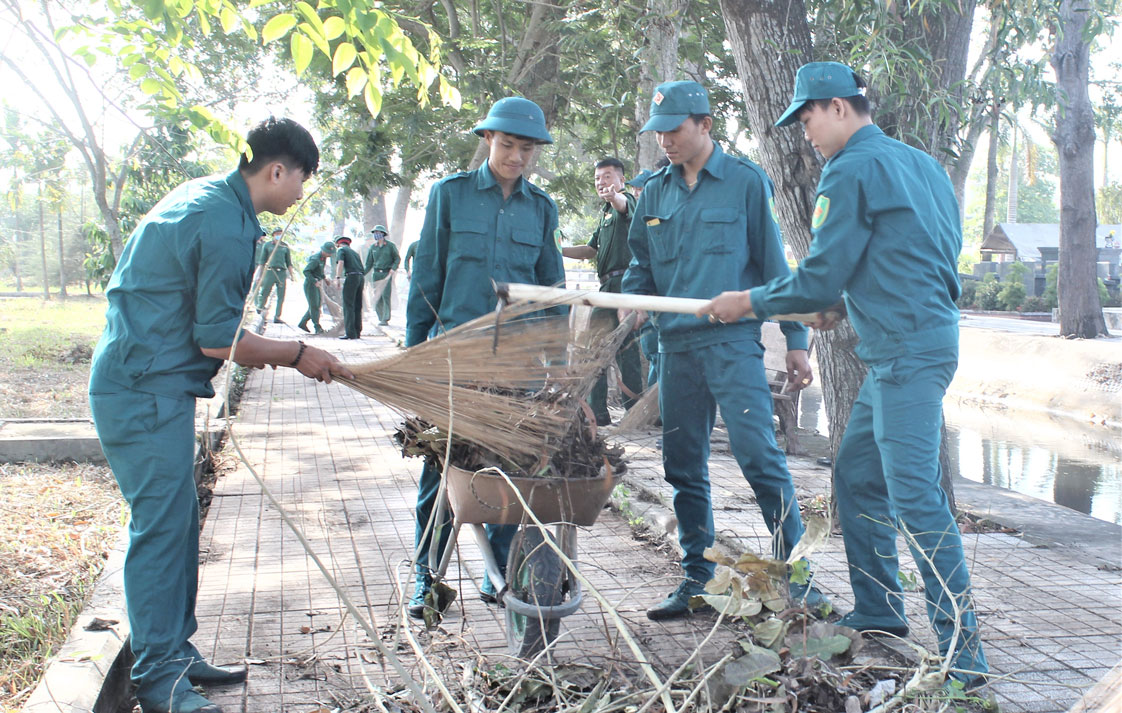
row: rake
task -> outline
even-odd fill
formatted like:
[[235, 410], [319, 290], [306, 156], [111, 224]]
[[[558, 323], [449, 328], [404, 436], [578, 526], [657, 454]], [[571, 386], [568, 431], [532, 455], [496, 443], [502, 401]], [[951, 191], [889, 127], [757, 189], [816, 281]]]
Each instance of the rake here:
[[514, 462], [543, 462], [558, 448], [577, 421], [577, 415], [598, 374], [607, 366], [634, 323], [627, 322], [604, 338], [590, 339], [574, 331], [567, 316], [542, 315], [542, 304], [516, 303], [456, 327], [440, 336], [386, 358], [359, 365], [348, 365], [354, 379], [338, 377], [341, 382], [407, 416], [416, 416], [461, 439], [482, 446]]

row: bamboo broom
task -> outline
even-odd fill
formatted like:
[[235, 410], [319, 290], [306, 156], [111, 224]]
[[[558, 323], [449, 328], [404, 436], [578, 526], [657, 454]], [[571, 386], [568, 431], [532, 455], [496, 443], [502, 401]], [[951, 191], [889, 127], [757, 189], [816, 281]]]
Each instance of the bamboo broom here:
[[567, 316], [543, 316], [541, 304], [514, 304], [456, 327], [440, 336], [386, 358], [359, 365], [348, 365], [355, 379], [337, 377], [340, 382], [408, 416], [414, 415], [461, 439], [479, 445], [515, 462], [539, 461], [550, 456], [576, 422], [579, 405], [633, 326], [627, 322], [604, 338], [575, 340]]
[[[539, 302], [553, 304], [573, 304], [612, 309], [640, 310], [686, 314], [694, 314], [710, 300], [703, 299], [574, 290], [517, 283], [497, 283], [495, 289], [500, 298], [506, 300]], [[817, 313], [772, 315], [768, 320], [779, 321], [813, 322], [818, 318]]]

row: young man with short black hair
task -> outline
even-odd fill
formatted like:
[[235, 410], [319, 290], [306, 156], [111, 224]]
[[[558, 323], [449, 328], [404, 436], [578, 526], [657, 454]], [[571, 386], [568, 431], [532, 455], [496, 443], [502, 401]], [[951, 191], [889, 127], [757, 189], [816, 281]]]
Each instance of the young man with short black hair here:
[[181, 184], [156, 205], [129, 237], [107, 289], [107, 324], [93, 356], [89, 387], [91, 410], [101, 446], [131, 511], [124, 579], [137, 698], [144, 713], [220, 713], [220, 708], [192, 690], [192, 685], [218, 685], [245, 680], [247, 670], [218, 668], [207, 663], [189, 640], [197, 628], [194, 612], [198, 573], [199, 512], [194, 475], [195, 399], [214, 396], [211, 381], [233, 348], [233, 361], [246, 366], [289, 366], [320, 382], [351, 373], [330, 354], [300, 342], [271, 339], [240, 329], [254, 271], [254, 246], [261, 231], [257, 213], [283, 214], [302, 197], [303, 183], [317, 170], [319, 153], [311, 134], [290, 119], [270, 119], [255, 126], [246, 137], [254, 160], [242, 156], [238, 170]]

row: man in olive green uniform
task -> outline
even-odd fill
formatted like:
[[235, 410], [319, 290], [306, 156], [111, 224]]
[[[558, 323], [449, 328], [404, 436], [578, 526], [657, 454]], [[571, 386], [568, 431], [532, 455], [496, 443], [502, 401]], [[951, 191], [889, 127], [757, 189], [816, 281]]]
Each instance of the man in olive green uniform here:
[[[531, 161], [538, 144], [552, 143], [541, 108], [530, 100], [515, 96], [497, 101], [473, 132], [482, 136], [489, 146], [488, 160], [476, 170], [453, 174], [437, 182], [432, 188], [419, 241], [407, 308], [406, 347], [412, 346], [493, 310], [498, 302], [491, 281], [551, 285], [564, 283], [563, 260], [553, 237], [558, 222], [556, 205], [544, 191], [521, 176]], [[415, 588], [407, 612], [415, 618], [423, 617], [426, 592], [431, 584], [428, 529], [442, 473], [435, 463], [425, 462], [418, 486], [415, 539], [417, 550]], [[500, 566], [504, 567], [516, 526], [487, 526], [488, 538]], [[498, 594], [486, 577], [480, 593], [484, 601], [495, 602]], [[442, 522], [439, 552], [444, 552], [450, 527]]]
[[258, 264], [261, 271], [260, 286], [256, 302], [256, 309], [260, 312], [264, 310], [272, 290], [276, 286], [277, 296], [274, 323], [282, 323], [281, 315], [286, 289], [286, 280], [294, 274], [290, 246], [280, 239], [284, 231], [277, 227], [272, 234], [272, 241], [264, 244], [263, 248], [258, 255]]
[[412, 277], [412, 267], [416, 254], [419, 241], [415, 241], [411, 243], [406, 252], [404, 260], [404, 267], [408, 277]]
[[[773, 557], [785, 560], [804, 532], [786, 459], [775, 438], [771, 395], [764, 369], [760, 320], [748, 319], [718, 323], [687, 315], [660, 313], [658, 328], [660, 356], [659, 390], [665, 479], [674, 488], [673, 505], [678, 520], [684, 578], [676, 590], [646, 613], [656, 621], [688, 615], [690, 596], [700, 593], [716, 566], [703, 555], [715, 538], [708, 468], [710, 440], [718, 406], [728, 431], [730, 449], [751, 488], [773, 538]], [[671, 165], [655, 173], [645, 184], [628, 237], [633, 259], [623, 280], [624, 292], [678, 297], [709, 298], [732, 286], [743, 290], [789, 272], [778, 225], [771, 208], [772, 184], [762, 169], [751, 161], [725, 153], [710, 135], [712, 126], [707, 91], [697, 82], [683, 81], [659, 84], [651, 101], [650, 118], [641, 131], [653, 131]], [[786, 337], [788, 376], [793, 389], [803, 388], [812, 378], [807, 353], [807, 327], [795, 322], [782, 322], [781, 328]], [[827, 603], [822, 593], [806, 584], [790, 583], [791, 596], [816, 611]]]
[[357, 252], [351, 248], [351, 237], [339, 236], [334, 240], [337, 247], [335, 255], [336, 267], [336, 279], [343, 278], [342, 297], [342, 304], [345, 334], [338, 338], [345, 340], [360, 338], [362, 330], [363, 282], [364, 272], [361, 258]]
[[[808, 256], [795, 271], [749, 290], [722, 294], [702, 311], [728, 321], [752, 314], [762, 318], [775, 313], [820, 311], [842, 299], [860, 341], [855, 350], [869, 368], [854, 405], [835, 462], [834, 483], [855, 606], [840, 622], [855, 629], [906, 635], [908, 629], [898, 572], [897, 527], [905, 532], [923, 579], [928, 615], [942, 654], [953, 658], [953, 677], [968, 687], [980, 684], [988, 669], [971, 594], [970, 575], [959, 531], [942, 487], [939, 463], [943, 397], [957, 367], [959, 330], [957, 259], [962, 246], [959, 210], [950, 179], [935, 158], [886, 136], [873, 122], [863, 82], [850, 68], [835, 62], [816, 62], [799, 68], [792, 102], [775, 126], [801, 122], [805, 136], [827, 160], [820, 178], [812, 221], [813, 238]], [[833, 321], [815, 326], [831, 328]]]
[[388, 230], [382, 225], [376, 225], [371, 231], [373, 243], [366, 254], [365, 271], [369, 273], [373, 289], [378, 290], [375, 305], [375, 312], [381, 325], [388, 324], [391, 314], [391, 304], [393, 288], [393, 273], [400, 265], [400, 255], [396, 245], [386, 239]]
[[304, 277], [304, 292], [308, 305], [308, 309], [297, 325], [302, 331], [309, 331], [307, 325], [310, 319], [316, 334], [324, 333], [319, 321], [322, 303], [320, 288], [320, 284], [325, 278], [325, 264], [328, 258], [335, 253], [336, 248], [333, 242], [328, 241], [324, 243], [318, 251], [309, 256], [307, 263], [303, 271]]
[[[597, 194], [604, 202], [599, 223], [591, 239], [586, 245], [562, 248], [564, 257], [579, 259], [595, 259], [601, 292], [619, 293], [623, 277], [631, 260], [631, 253], [627, 243], [627, 236], [637, 198], [625, 191], [623, 163], [618, 159], [610, 156], [599, 161], [594, 166], [594, 177]], [[622, 403], [629, 410], [643, 389], [638, 344], [634, 336], [630, 334], [615, 357], [622, 377]], [[607, 404], [607, 369], [598, 379], [589, 398], [598, 426], [611, 425], [611, 419]], [[615, 310], [597, 310], [592, 314], [597, 330], [612, 331], [620, 324]]]
[[91, 410], [102, 449], [130, 508], [129, 543], [123, 574], [133, 660], [131, 675], [143, 713], [221, 713], [221, 709], [193, 690], [192, 685], [219, 685], [245, 681], [246, 669], [218, 668], [207, 663], [189, 639], [197, 629], [195, 614], [198, 573], [199, 511], [194, 475], [195, 399], [214, 396], [211, 381], [237, 341], [234, 359], [245, 366], [290, 366], [310, 378], [330, 382], [333, 375], [351, 376], [331, 354], [299, 342], [270, 339], [239, 328], [254, 274], [254, 242], [261, 232], [256, 214], [266, 211], [280, 216], [302, 197], [303, 183], [318, 168], [318, 150], [309, 132], [289, 119], [270, 119], [255, 126], [246, 137], [253, 159], [242, 156], [238, 168], [226, 174], [192, 180], [173, 190], [142, 220], [127, 242], [106, 291], [106, 326], [92, 359], [89, 388]]

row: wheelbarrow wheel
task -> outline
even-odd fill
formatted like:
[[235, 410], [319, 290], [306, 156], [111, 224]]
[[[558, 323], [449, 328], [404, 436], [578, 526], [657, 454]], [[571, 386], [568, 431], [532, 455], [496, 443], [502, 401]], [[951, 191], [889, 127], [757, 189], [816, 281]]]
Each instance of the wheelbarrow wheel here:
[[[507, 571], [509, 589], [513, 596], [523, 602], [541, 607], [561, 605], [564, 597], [564, 568], [557, 554], [545, 541], [546, 536], [552, 542], [554, 537], [535, 526], [527, 526], [520, 529], [511, 543]], [[556, 638], [560, 622], [559, 618], [547, 618], [518, 614], [509, 607], [505, 608], [507, 638], [512, 652], [521, 658], [532, 658]]]

